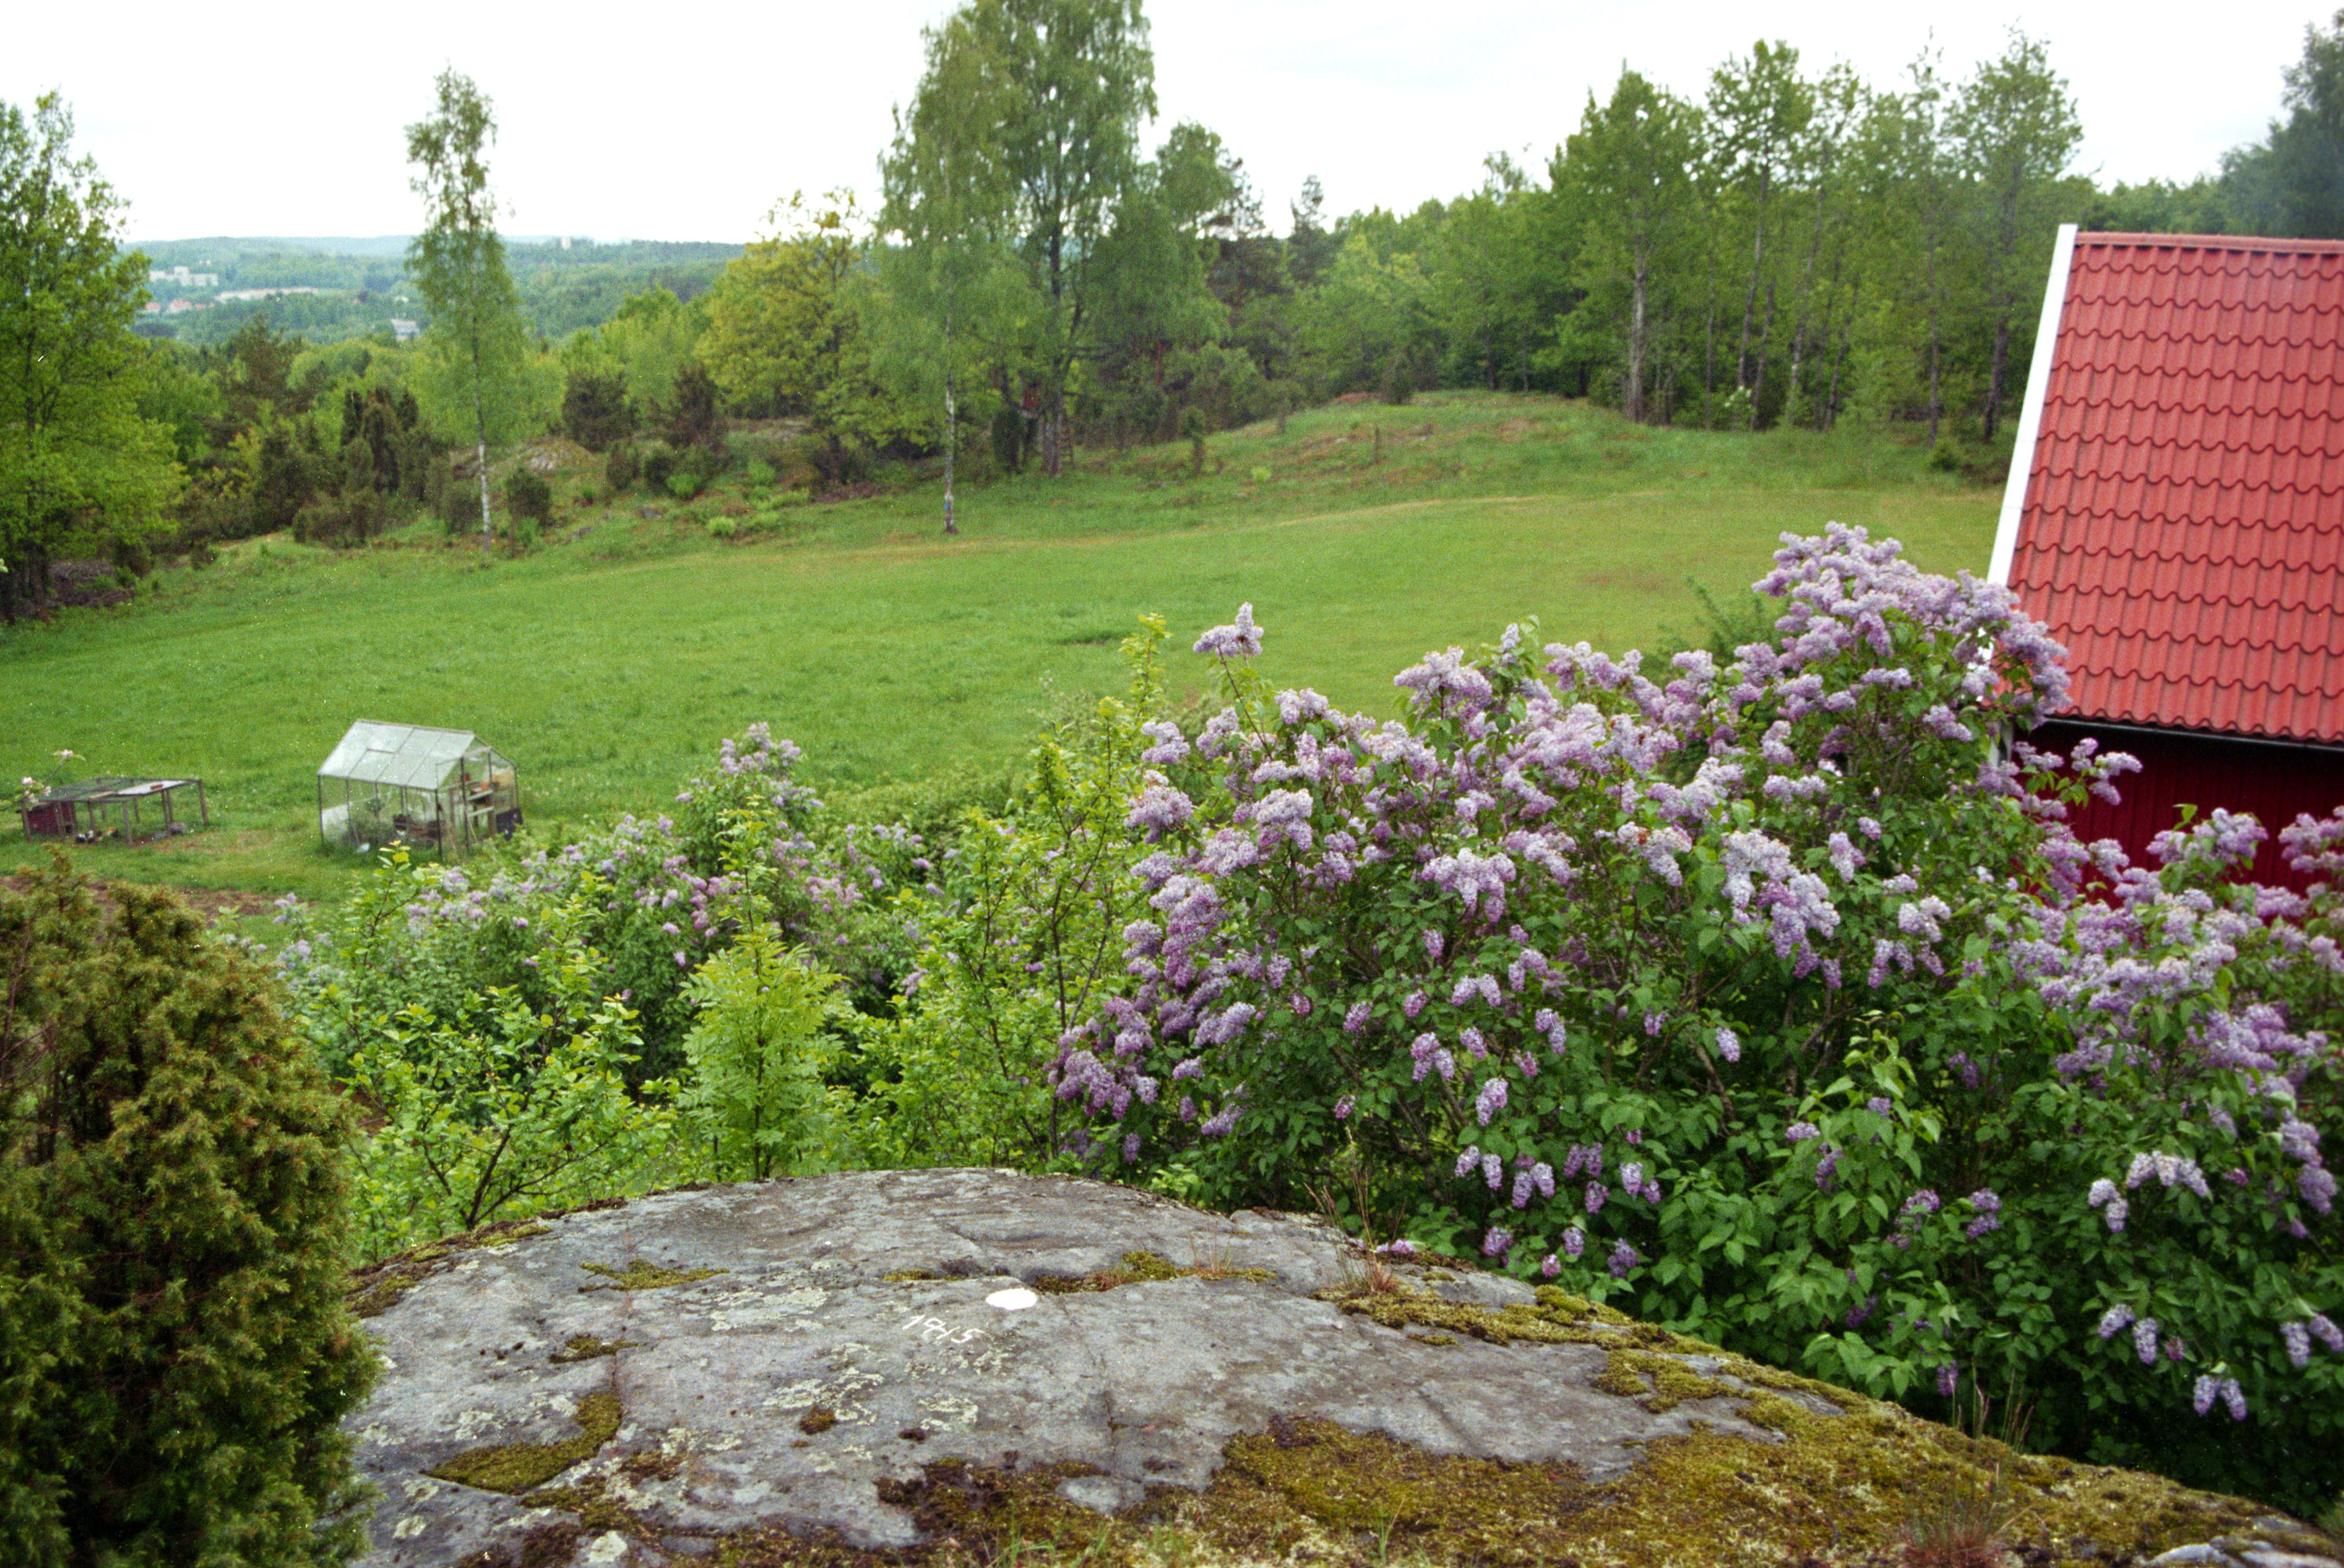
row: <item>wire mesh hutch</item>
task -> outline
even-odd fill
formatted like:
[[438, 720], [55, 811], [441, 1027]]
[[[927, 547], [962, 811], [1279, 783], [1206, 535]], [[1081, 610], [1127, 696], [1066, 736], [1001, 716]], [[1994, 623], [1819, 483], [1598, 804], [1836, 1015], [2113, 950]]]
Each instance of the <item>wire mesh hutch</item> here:
[[521, 824], [521, 802], [515, 766], [507, 757], [470, 732], [360, 720], [350, 727], [318, 772], [319, 830], [324, 843], [363, 852], [397, 844], [448, 860], [463, 858], [493, 837], [508, 837]]

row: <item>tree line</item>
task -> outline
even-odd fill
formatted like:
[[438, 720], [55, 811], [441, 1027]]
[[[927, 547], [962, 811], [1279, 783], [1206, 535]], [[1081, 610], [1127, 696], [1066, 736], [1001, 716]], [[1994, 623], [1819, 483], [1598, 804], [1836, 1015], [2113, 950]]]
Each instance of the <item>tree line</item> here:
[[594, 319], [557, 340], [529, 329], [488, 198], [494, 119], [486, 95], [451, 70], [408, 143], [431, 221], [406, 259], [430, 316], [422, 342], [303, 343], [257, 313], [226, 343], [194, 348], [134, 339], [145, 261], [117, 249], [121, 202], [87, 159], [71, 157], [71, 116], [54, 96], [27, 114], [0, 104], [0, 613], [33, 604], [52, 555], [114, 551], [135, 572], [162, 534], [175, 550], [310, 520], [317, 538], [357, 538], [446, 499], [463, 468], [485, 513], [490, 449], [552, 428], [602, 450], [655, 434], [672, 461], [724, 462], [724, 417], [785, 419], [816, 486], [853, 482], [884, 455], [944, 459], [948, 502], [956, 473], [1061, 472], [1076, 441], [1121, 446], [1248, 423], [1349, 393], [1401, 400], [1431, 387], [1500, 388], [1595, 398], [1634, 420], [1726, 430], [1892, 425], [1915, 430], [1953, 464], [1990, 470], [2006, 440], [2056, 227], [2344, 236], [2344, 16], [2309, 29], [2266, 139], [2227, 154], [2218, 175], [2102, 188], [2073, 167], [2083, 133], [2072, 96], [2041, 42], [2014, 31], [2003, 53], [1956, 76], [1931, 52], [1885, 84], [1763, 40], [1718, 64], [1700, 96], [1677, 95], [1627, 67], [1541, 164], [1493, 153], [1479, 188], [1409, 211], [1333, 215], [1315, 177], [1290, 202], [1278, 235], [1238, 153], [1207, 126], [1181, 122], [1143, 152], [1157, 103], [1148, 25], [1138, 0], [973, 0], [924, 34], [924, 67], [881, 157], [875, 201], [844, 192], [787, 197], [709, 287], [572, 303]]

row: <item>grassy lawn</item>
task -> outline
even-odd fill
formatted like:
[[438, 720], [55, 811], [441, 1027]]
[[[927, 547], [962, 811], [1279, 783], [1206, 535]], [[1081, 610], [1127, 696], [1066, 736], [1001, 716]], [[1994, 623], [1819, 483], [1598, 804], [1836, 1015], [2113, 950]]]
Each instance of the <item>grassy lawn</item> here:
[[[1877, 437], [1653, 431], [1561, 400], [1449, 392], [1401, 408], [1344, 404], [1214, 437], [1198, 478], [1185, 445], [1094, 454], [1057, 482], [1026, 476], [960, 491], [961, 538], [937, 537], [941, 486], [925, 481], [874, 500], [793, 510], [793, 537], [723, 543], [705, 525], [739, 497], [568, 507], [557, 543], [495, 564], [429, 541], [333, 555], [274, 540], [242, 542], [206, 572], [172, 571], [133, 605], [0, 633], [0, 776], [56, 776], [58, 747], [83, 754], [74, 771], [203, 776], [215, 829], [162, 845], [76, 851], [94, 874], [185, 885], [331, 897], [353, 862], [317, 847], [314, 770], [349, 723], [360, 716], [477, 730], [518, 762], [534, 828], [656, 809], [722, 738], [761, 718], [806, 748], [808, 774], [845, 787], [965, 762], [1006, 766], [1056, 700], [1120, 685], [1116, 645], [1142, 612], [1165, 614], [1181, 647], [1248, 600], [1268, 632], [1265, 663], [1278, 683], [1315, 685], [1346, 706], [1389, 711], [1393, 674], [1428, 649], [1492, 642], [1509, 620], [1536, 615], [1542, 638], [1626, 650], [1695, 626], [1691, 577], [1726, 597], [1763, 572], [1778, 533], [1844, 521], [1900, 538], [1921, 566], [1983, 571], [1999, 495], [1925, 470], [1915, 450]], [[46, 857], [0, 825], [0, 873]], [[1210, 682], [1203, 662], [1175, 652], [1174, 684]], [[581, 473], [561, 486], [572, 498], [600, 480]]]

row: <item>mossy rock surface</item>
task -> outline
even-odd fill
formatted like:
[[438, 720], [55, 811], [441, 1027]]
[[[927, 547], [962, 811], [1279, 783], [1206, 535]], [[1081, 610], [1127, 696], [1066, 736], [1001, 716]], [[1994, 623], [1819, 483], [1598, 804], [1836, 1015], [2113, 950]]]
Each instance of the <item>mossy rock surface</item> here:
[[1089, 1568], [1261, 1563], [1895, 1564], [1906, 1529], [2001, 1482], [2009, 1563], [2118, 1565], [2202, 1543], [2327, 1558], [2336, 1548], [2238, 1500], [2190, 1492], [2157, 1478], [2011, 1454], [1855, 1395], [1755, 1364], [1567, 1296], [1482, 1273], [1375, 1270], [1324, 1224], [1290, 1215], [1218, 1216], [1108, 1185], [966, 1170], [852, 1174], [661, 1195], [432, 1257], [371, 1321], [389, 1367], [375, 1400], [351, 1421], [365, 1472], [379, 1486], [369, 1563], [513, 1565], [706, 1561], [743, 1567], [1084, 1563]]

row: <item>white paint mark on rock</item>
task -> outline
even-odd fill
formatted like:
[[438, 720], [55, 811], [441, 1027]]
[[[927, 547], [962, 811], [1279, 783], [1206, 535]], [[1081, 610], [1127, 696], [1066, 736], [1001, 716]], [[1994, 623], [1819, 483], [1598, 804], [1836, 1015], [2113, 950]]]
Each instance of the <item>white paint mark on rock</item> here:
[[987, 1305], [1005, 1310], [1016, 1310], [1030, 1308], [1037, 1304], [1039, 1297], [1030, 1289], [1019, 1287], [1006, 1289], [992, 1293], [985, 1299]]

